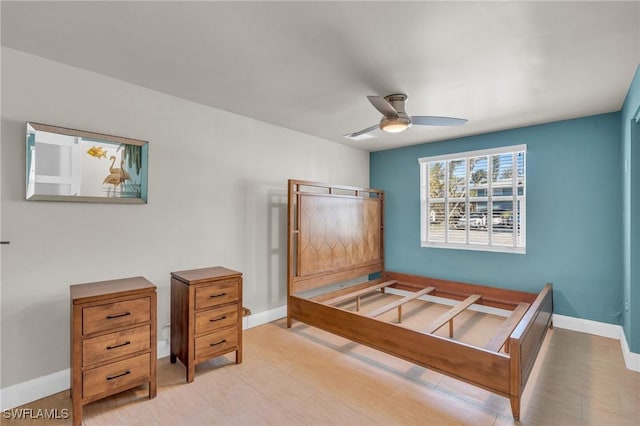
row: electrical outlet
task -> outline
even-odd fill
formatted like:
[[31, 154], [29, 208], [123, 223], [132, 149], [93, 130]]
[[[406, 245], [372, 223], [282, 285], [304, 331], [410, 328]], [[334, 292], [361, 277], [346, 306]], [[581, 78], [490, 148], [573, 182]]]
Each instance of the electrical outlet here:
[[172, 324], [168, 323], [164, 325], [161, 331], [161, 334], [162, 340], [166, 341], [168, 345], [168, 343], [170, 338], [170, 329], [171, 325]]

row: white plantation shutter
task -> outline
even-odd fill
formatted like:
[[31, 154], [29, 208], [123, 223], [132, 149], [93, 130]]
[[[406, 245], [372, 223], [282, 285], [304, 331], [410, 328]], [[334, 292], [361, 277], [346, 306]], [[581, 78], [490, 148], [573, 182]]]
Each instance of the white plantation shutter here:
[[526, 145], [506, 147], [430, 157], [420, 158], [421, 200], [421, 246], [426, 247], [436, 247], [526, 253]]

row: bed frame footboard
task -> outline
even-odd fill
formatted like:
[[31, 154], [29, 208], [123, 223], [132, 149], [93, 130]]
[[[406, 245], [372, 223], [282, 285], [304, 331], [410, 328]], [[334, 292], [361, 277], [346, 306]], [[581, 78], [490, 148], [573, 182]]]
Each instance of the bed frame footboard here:
[[514, 419], [519, 420], [520, 414], [521, 396], [547, 332], [551, 325], [553, 308], [552, 285], [547, 283], [509, 338], [508, 345], [510, 356], [510, 400], [512, 412]]

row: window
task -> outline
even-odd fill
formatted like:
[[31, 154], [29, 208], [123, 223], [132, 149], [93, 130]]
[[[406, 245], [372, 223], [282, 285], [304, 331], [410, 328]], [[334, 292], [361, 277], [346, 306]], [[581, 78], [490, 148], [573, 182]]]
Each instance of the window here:
[[526, 251], [526, 145], [507, 147], [420, 158], [421, 200], [421, 246], [432, 247], [522, 253]]

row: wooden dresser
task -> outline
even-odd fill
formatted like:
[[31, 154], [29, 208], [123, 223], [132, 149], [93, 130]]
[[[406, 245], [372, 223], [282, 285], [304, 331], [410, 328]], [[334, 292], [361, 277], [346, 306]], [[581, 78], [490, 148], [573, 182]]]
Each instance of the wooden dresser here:
[[171, 273], [171, 350], [170, 359], [173, 364], [178, 358], [187, 368], [187, 382], [194, 381], [195, 365], [218, 356], [235, 351], [237, 364], [242, 363], [242, 273], [222, 267], [212, 267]]
[[157, 390], [156, 374], [157, 344], [157, 302], [156, 287], [142, 276], [123, 279], [75, 285], [70, 286], [71, 302], [71, 392], [73, 404], [73, 425], [81, 425], [83, 406], [89, 403], [145, 383], [149, 383], [149, 398], [155, 398]]

